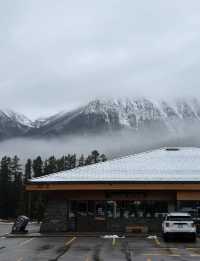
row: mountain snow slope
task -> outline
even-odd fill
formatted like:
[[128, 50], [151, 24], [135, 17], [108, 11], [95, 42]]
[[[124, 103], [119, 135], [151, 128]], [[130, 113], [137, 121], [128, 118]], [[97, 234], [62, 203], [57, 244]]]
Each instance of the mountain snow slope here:
[[68, 112], [62, 112], [46, 119], [36, 122], [35, 127], [30, 129], [27, 134], [29, 136], [50, 137], [54, 137], [62, 135], [75, 134], [98, 134], [104, 132], [109, 132], [127, 130], [134, 132], [150, 131], [155, 133], [161, 133], [165, 134], [169, 133], [184, 134], [194, 131], [198, 128], [200, 128], [200, 101], [196, 99], [178, 100], [169, 102], [167, 101], [156, 101], [144, 98], [136, 99], [128, 99], [108, 99], [110, 100], [101, 99], [95, 100], [75, 110]]
[[16, 113], [10, 110], [0, 110], [0, 140], [2, 140], [17, 137], [22, 136], [29, 131], [29, 129], [33, 127], [32, 122], [27, 118], [23, 115]]
[[200, 100], [196, 99], [192, 99], [171, 101], [157, 101], [145, 98], [135, 99], [126, 98], [128, 99], [101, 99], [103, 100], [98, 99], [90, 102], [86, 105], [69, 112], [63, 111], [48, 118], [32, 122], [24, 116], [9, 110], [0, 110], [0, 140], [8, 139], [18, 137], [35, 137], [44, 138], [64, 136], [73, 134], [84, 135], [107, 133], [111, 134], [116, 131], [121, 131], [125, 130], [134, 133], [138, 133], [147, 135], [151, 132], [155, 135], [166, 135], [170, 133], [182, 136], [192, 136], [194, 132], [198, 133], [200, 129]]

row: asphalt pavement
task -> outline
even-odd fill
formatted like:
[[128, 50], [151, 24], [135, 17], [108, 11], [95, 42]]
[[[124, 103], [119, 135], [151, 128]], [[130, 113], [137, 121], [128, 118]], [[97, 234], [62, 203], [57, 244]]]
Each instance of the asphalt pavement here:
[[[11, 225], [2, 224], [0, 223], [0, 261], [37, 261], [35, 260], [48, 261], [115, 261], [121, 260], [130, 261], [168, 261], [172, 260], [181, 261], [200, 260], [200, 239], [197, 239], [196, 243], [184, 241], [180, 242], [180, 241], [166, 243], [161, 239], [163, 238], [154, 236], [149, 238], [143, 236], [114, 239], [110, 238], [94, 237], [72, 236], [42, 237], [31, 237], [27, 238], [23, 237], [15, 237], [9, 238], [5, 235], [10, 232]], [[31, 225], [29, 228], [36, 231], [37, 225]]]

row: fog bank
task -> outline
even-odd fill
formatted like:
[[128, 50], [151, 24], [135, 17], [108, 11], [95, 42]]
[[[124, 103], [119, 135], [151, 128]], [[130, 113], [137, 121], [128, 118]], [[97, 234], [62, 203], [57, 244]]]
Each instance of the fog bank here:
[[97, 149], [101, 153], [107, 154], [108, 159], [144, 151], [167, 146], [200, 146], [200, 141], [198, 134], [194, 133], [189, 135], [154, 133], [136, 133], [128, 131], [122, 131], [120, 132], [116, 132], [111, 134], [75, 136], [71, 136], [59, 138], [48, 139], [33, 139], [21, 138], [9, 140], [0, 143], [0, 157], [7, 155], [12, 156], [17, 155], [24, 161], [28, 158], [34, 158], [39, 155], [46, 158], [52, 155], [59, 157], [63, 155], [75, 153], [79, 156], [81, 154], [88, 155], [92, 150]]

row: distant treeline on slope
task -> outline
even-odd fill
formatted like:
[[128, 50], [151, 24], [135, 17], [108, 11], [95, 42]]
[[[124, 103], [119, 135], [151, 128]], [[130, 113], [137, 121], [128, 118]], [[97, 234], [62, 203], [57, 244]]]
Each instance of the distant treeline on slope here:
[[44, 195], [40, 193], [32, 193], [31, 199], [25, 189], [25, 183], [30, 179], [34, 177], [38, 177], [49, 174], [84, 166], [100, 162], [103, 162], [107, 160], [106, 156], [104, 154], [100, 154], [96, 149], [87, 156], [82, 155], [77, 158], [76, 154], [69, 154], [60, 158], [52, 156], [47, 159], [43, 160], [40, 156], [32, 160], [28, 159], [23, 169], [18, 156], [13, 157], [13, 158], [5, 156], [1, 159], [0, 164], [0, 218], [13, 218], [19, 215], [23, 214], [28, 216], [33, 219], [41, 220], [43, 216], [45, 205], [46, 199]]

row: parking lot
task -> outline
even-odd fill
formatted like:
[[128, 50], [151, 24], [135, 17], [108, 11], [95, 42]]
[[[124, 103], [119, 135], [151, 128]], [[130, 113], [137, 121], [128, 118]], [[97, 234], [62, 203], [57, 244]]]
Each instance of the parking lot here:
[[102, 261], [106, 260], [110, 261], [114, 260], [137, 261], [143, 260], [147, 261], [170, 260], [179, 260], [183, 261], [192, 260], [200, 260], [200, 241], [198, 238], [196, 243], [186, 242], [188, 241], [178, 242], [173, 242], [165, 243], [160, 236], [156, 237], [155, 236], [148, 238], [144, 236], [114, 239], [108, 238], [72, 236], [63, 235], [59, 237], [27, 237], [7, 238], [6, 233], [9, 233], [11, 225], [0, 224], [0, 260], [5, 261], [31, 261], [36, 260], [47, 261], [61, 261], [65, 260], [74, 261]]

